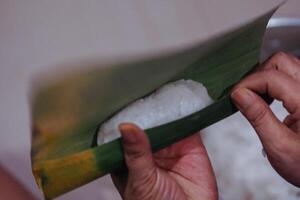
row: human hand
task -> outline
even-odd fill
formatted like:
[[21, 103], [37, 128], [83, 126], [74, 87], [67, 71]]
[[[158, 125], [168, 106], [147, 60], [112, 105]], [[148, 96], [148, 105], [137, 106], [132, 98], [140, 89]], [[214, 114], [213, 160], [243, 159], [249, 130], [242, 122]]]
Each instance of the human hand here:
[[155, 153], [152, 154], [148, 138], [142, 130], [133, 124], [126, 123], [119, 126], [123, 141], [123, 146], [128, 173], [122, 174], [118, 173], [112, 175], [113, 182], [124, 200], [165, 200], [183, 200], [187, 199], [208, 200], [216, 200], [218, 197], [216, 181], [208, 156], [199, 134], [195, 134]]
[[19, 200], [35, 200], [35, 197], [28, 191], [26, 189], [18, 180], [4, 168], [3, 168], [0, 163], [0, 199]]
[[[231, 97], [241, 112], [248, 120], [254, 128], [260, 139], [269, 160], [274, 169], [285, 179], [296, 186], [300, 187], [300, 61], [294, 56], [283, 53], [277, 53], [264, 63], [257, 71], [240, 82], [233, 90]], [[266, 93], [277, 100], [282, 101], [289, 114], [283, 122], [279, 121], [265, 102], [256, 93]]]

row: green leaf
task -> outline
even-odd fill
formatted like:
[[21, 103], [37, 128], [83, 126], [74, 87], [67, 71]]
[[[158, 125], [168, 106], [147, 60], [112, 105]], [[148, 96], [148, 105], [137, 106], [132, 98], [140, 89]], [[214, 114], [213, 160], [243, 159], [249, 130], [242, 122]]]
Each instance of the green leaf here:
[[184, 118], [161, 126], [146, 130], [154, 151], [160, 149], [177, 141], [230, 115], [236, 111], [228, 96], [229, 88], [251, 71], [258, 61], [263, 36], [267, 22], [275, 10], [269, 12], [240, 27], [217, 36], [193, 47], [157, 57], [106, 66], [93, 65], [83, 69], [58, 76], [55, 80], [47, 81], [36, 91], [33, 100], [32, 109], [33, 117], [32, 158], [33, 172], [37, 182], [47, 199], [51, 199], [113, 171], [125, 168], [120, 138], [109, 143], [92, 148], [93, 139], [99, 125], [116, 112], [134, 100], [146, 95], [167, 82], [184, 78], [202, 82], [207, 88], [209, 93], [217, 102], [200, 111]]

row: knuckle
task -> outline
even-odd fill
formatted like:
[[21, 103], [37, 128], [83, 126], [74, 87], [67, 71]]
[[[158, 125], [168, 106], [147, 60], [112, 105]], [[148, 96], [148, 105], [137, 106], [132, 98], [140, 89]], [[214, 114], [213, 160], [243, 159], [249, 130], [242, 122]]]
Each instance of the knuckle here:
[[275, 62], [281, 62], [287, 60], [285, 59], [289, 59], [289, 57], [285, 52], [281, 51], [280, 51], [276, 53], [272, 56], [272, 58], [271, 59]]
[[288, 56], [285, 52], [281, 51], [274, 53], [267, 61], [265, 65], [264, 64], [263, 69], [268, 69], [273, 68], [277, 70], [282, 66], [285, 64], [286, 64], [286, 62], [290, 60], [290, 56]]
[[282, 76], [282, 74], [277, 70], [273, 68], [268, 68], [261, 72], [262, 73], [262, 77], [265, 79], [267, 79], [278, 78]]

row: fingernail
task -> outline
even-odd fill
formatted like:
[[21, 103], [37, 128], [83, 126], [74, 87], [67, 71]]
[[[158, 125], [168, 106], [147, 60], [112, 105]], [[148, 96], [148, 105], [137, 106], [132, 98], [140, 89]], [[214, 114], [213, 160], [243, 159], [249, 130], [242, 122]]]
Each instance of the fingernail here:
[[238, 88], [240, 89], [236, 89], [231, 95], [231, 97], [236, 105], [239, 109], [244, 109], [251, 105], [253, 102], [253, 97], [248, 89], [244, 88]]
[[123, 142], [127, 144], [132, 144], [137, 143], [138, 139], [137, 134], [138, 134], [138, 130], [132, 125], [130, 124], [124, 123], [119, 125], [119, 129], [121, 133]]

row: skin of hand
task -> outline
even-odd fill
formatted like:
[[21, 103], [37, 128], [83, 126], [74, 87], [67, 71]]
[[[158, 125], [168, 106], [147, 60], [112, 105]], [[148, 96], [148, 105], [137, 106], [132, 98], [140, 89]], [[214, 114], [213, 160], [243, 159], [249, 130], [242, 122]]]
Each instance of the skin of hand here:
[[218, 198], [216, 179], [205, 148], [199, 134], [195, 134], [176, 143], [153, 154], [146, 134], [140, 128], [133, 124], [128, 123], [124, 123], [119, 126], [122, 137], [125, 159], [128, 170], [126, 173], [116, 173], [111, 175], [114, 183], [121, 195], [123, 199], [128, 200], [177, 200], [190, 200], [194, 199], [201, 200], [217, 200]]
[[0, 165], [0, 199], [19, 200], [35, 200], [34, 196], [29, 192], [9, 173]]
[[[232, 99], [241, 112], [248, 120], [255, 130], [263, 146], [269, 160], [274, 169], [286, 180], [296, 186], [300, 188], [300, 61], [294, 56], [281, 52], [275, 54], [259, 67], [257, 71], [247, 77], [236, 86], [231, 94]], [[255, 93], [266, 93], [275, 99], [280, 100], [289, 113], [283, 122], [277, 119], [267, 104]]]

